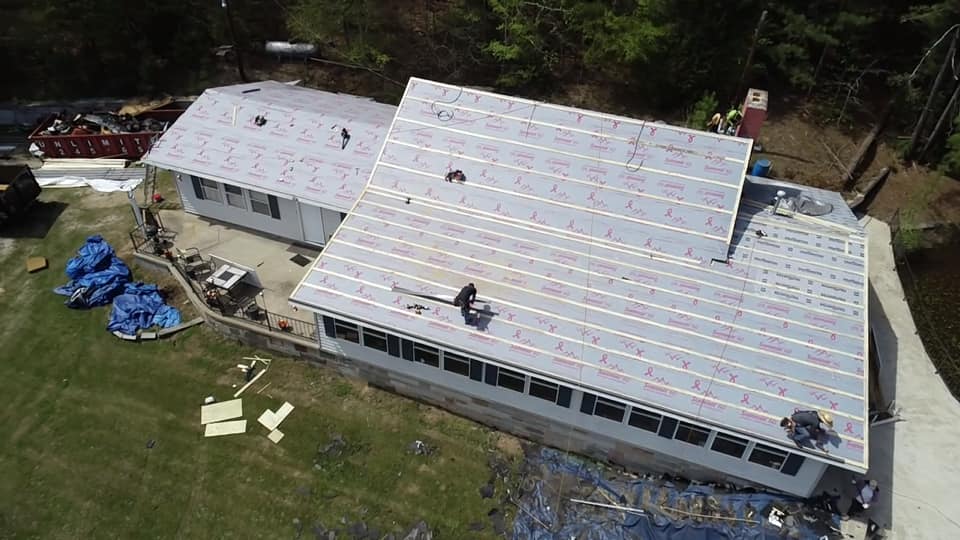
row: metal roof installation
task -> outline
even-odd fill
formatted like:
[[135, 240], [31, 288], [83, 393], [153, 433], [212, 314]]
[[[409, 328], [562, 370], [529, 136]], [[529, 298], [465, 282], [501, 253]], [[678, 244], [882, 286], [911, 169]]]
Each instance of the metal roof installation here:
[[353, 205], [369, 175], [396, 107], [375, 102], [367, 98], [324, 92], [271, 81], [207, 89], [155, 143], [143, 160], [155, 166], [294, 199], [345, 212]]
[[[801, 186], [743, 179], [752, 141], [711, 134], [411, 79], [371, 179], [354, 208], [291, 297], [292, 302], [317, 311], [362, 322], [617, 397], [750, 436], [795, 451], [778, 422], [798, 409], [830, 410], [843, 442], [827, 456], [810, 451], [812, 457], [860, 471], [866, 464], [865, 336], [866, 264], [864, 235], [844, 204], [833, 204], [830, 216], [780, 215], [770, 205], [777, 190], [807, 190]], [[468, 281], [477, 284], [479, 319], [469, 326], [450, 301]], [[465, 182], [443, 181], [450, 170], [462, 170]], [[405, 308], [414, 302], [428, 306], [420, 315]], [[741, 199], [741, 191], [757, 194], [757, 200]]]

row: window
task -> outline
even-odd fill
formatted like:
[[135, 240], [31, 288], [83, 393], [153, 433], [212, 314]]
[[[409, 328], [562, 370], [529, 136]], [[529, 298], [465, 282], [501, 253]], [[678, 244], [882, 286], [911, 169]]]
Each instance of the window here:
[[363, 330], [363, 345], [370, 348], [384, 352], [388, 352], [387, 340], [387, 336], [385, 332], [364, 327]]
[[440, 367], [439, 352], [436, 348], [418, 343], [414, 343], [414, 361], [435, 367]]
[[752, 463], [758, 464], [778, 470], [780, 469], [786, 460], [787, 456], [786, 452], [757, 443], [748, 460]]
[[717, 433], [711, 446], [711, 450], [740, 459], [745, 452], [747, 445], [747, 440], [721, 433]]
[[676, 419], [669, 417], [663, 417], [658, 433], [659, 436], [669, 439], [672, 439], [676, 430], [678, 423]]
[[355, 343], [360, 343], [358, 326], [355, 324], [335, 319], [334, 325], [335, 329], [335, 337], [341, 339]]
[[458, 355], [444, 351], [443, 356], [443, 370], [467, 377], [470, 377], [470, 362], [468, 359]]
[[503, 368], [500, 368], [497, 383], [497, 385], [517, 392], [523, 393], [525, 388], [525, 375], [519, 372]]
[[531, 377], [531, 380], [529, 392], [530, 395], [556, 404], [559, 394], [559, 385], [535, 377]]
[[222, 202], [221, 194], [219, 188], [219, 184], [211, 180], [201, 178], [199, 181], [202, 189], [203, 199], [214, 201], [220, 203]]
[[787, 475], [795, 476], [805, 461], [804, 457], [800, 455], [791, 453], [786, 460], [780, 472]]
[[249, 191], [252, 212], [270, 216], [270, 212], [268, 196], [266, 194], [250, 190]]
[[616, 422], [623, 422], [623, 416], [627, 411], [627, 406], [622, 403], [618, 403], [609, 399], [597, 396], [597, 406], [593, 409], [593, 414], [602, 418]]
[[246, 209], [246, 204], [243, 196], [242, 189], [232, 185], [224, 184], [224, 188], [226, 195], [226, 200], [228, 205], [239, 208]]
[[698, 446], [706, 446], [707, 441], [710, 437], [710, 430], [684, 422], [680, 422], [677, 426], [677, 431], [673, 438], [679, 441]]
[[634, 427], [655, 433], [658, 431], [661, 422], [662, 416], [639, 408], [633, 408], [628, 420], [628, 424]]
[[479, 382], [483, 380], [484, 365], [481, 361], [470, 359], [470, 378], [475, 381]]

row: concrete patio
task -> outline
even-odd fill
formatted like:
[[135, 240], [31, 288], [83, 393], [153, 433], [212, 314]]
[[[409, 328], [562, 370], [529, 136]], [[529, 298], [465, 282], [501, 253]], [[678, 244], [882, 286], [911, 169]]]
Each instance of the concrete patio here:
[[[311, 314], [297, 311], [289, 304], [288, 297], [309, 266], [319, 253], [320, 249], [293, 243], [280, 238], [264, 236], [256, 232], [229, 224], [204, 218], [178, 210], [160, 210], [160, 217], [167, 231], [175, 233], [174, 246], [182, 250], [196, 247], [203, 256], [211, 258], [217, 264], [227, 263], [247, 271], [245, 281], [262, 289], [263, 293], [257, 302], [260, 306], [277, 315], [313, 323]], [[306, 267], [290, 260], [298, 255], [306, 258]]]

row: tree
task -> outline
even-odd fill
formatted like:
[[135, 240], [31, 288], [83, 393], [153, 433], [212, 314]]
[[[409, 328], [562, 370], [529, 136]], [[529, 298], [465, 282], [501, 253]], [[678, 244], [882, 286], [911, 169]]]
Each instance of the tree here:
[[301, 0], [290, 9], [287, 21], [289, 29], [294, 38], [324, 46], [327, 52], [333, 51], [338, 59], [370, 68], [383, 68], [390, 60], [388, 53], [391, 37], [396, 36], [387, 26], [384, 14], [384, 3], [373, 0]]

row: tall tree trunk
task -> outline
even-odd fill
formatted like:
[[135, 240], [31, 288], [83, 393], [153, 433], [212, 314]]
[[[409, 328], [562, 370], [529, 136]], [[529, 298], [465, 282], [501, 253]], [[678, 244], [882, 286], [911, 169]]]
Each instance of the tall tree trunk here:
[[767, 10], [764, 10], [761, 14], [760, 18], [755, 28], [745, 64], [739, 81], [738, 82], [734, 95], [731, 101], [734, 104], [739, 103], [741, 99], [740, 95], [747, 76], [748, 70], [751, 68], [756, 47], [760, 32], [768, 14]]
[[948, 67], [952, 64], [952, 59], [955, 53], [960, 29], [953, 31], [953, 37], [949, 48], [939, 71], [934, 81], [927, 99], [911, 135], [910, 141], [906, 151], [906, 157], [911, 159], [919, 141], [920, 135], [922, 131], [932, 107], [935, 98]]
[[863, 159], [867, 154], [874, 143], [876, 139], [883, 130], [895, 104], [896, 98], [892, 98], [888, 103], [872, 129], [863, 140], [858, 148], [857, 152], [851, 159], [846, 168], [843, 177], [843, 191], [851, 191], [855, 185]]
[[938, 137], [941, 130], [949, 119], [953, 119], [952, 111], [960, 93], [960, 84], [957, 84], [946, 106], [943, 110], [934, 128], [920, 152], [919, 157], [922, 159], [930, 149]]

